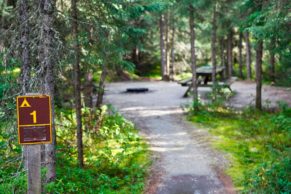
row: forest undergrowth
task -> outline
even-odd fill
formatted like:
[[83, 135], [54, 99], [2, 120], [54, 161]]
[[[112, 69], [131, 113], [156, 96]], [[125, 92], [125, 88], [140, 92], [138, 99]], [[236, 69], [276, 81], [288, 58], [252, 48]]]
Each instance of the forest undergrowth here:
[[[101, 114], [98, 112], [94, 113], [89, 109], [83, 109], [83, 123], [85, 124], [83, 137], [84, 143], [84, 156], [85, 168], [79, 168], [77, 159], [75, 115], [73, 111], [65, 109], [57, 109], [56, 114], [57, 142], [57, 179], [45, 186], [44, 191], [51, 193], [98, 193], [142, 193], [147, 169], [150, 163], [148, 150], [148, 146], [142, 138], [138, 135], [137, 131], [132, 123], [126, 120], [109, 106], [104, 106]], [[6, 130], [0, 130], [0, 193], [25, 193], [27, 183], [26, 176], [21, 157], [21, 147], [17, 142], [17, 132], [8, 134]], [[1, 123], [1, 129], [5, 128], [10, 123]], [[96, 114], [103, 116], [97, 120]], [[46, 169], [42, 169], [42, 173], [45, 174]]]

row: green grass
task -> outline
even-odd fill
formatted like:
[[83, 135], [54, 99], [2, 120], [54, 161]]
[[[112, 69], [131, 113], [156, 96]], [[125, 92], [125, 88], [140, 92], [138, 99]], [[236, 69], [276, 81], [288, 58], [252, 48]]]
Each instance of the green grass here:
[[242, 112], [237, 112], [224, 108], [204, 108], [196, 113], [192, 113], [189, 118], [192, 122], [197, 123], [206, 128], [216, 137], [213, 143], [214, 147], [226, 153], [229, 157], [231, 164], [227, 172], [232, 178], [235, 185], [240, 192], [265, 193], [287, 193], [290, 189], [290, 175], [291, 165], [290, 161], [291, 113], [291, 109], [285, 108], [279, 113], [274, 114], [259, 112], [249, 109]]

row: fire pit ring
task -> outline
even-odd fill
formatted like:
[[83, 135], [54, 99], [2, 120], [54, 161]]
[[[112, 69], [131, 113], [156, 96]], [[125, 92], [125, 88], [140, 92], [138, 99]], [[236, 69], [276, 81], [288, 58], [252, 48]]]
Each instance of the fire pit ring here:
[[126, 93], [144, 93], [149, 91], [149, 89], [147, 88], [127, 88], [126, 91]]

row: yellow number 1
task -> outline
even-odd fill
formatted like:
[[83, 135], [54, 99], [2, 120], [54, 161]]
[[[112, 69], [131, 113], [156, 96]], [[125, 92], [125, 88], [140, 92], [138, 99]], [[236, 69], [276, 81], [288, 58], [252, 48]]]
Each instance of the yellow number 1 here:
[[33, 119], [33, 123], [37, 123], [36, 112], [37, 111], [34, 111], [29, 114], [32, 115]]

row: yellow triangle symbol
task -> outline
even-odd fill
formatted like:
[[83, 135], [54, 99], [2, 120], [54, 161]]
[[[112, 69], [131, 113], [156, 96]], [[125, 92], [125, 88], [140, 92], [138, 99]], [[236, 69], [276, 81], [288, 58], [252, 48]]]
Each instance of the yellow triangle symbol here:
[[31, 107], [31, 106], [27, 101], [25, 97], [20, 107], [23, 107], [21, 108], [26, 107]]

